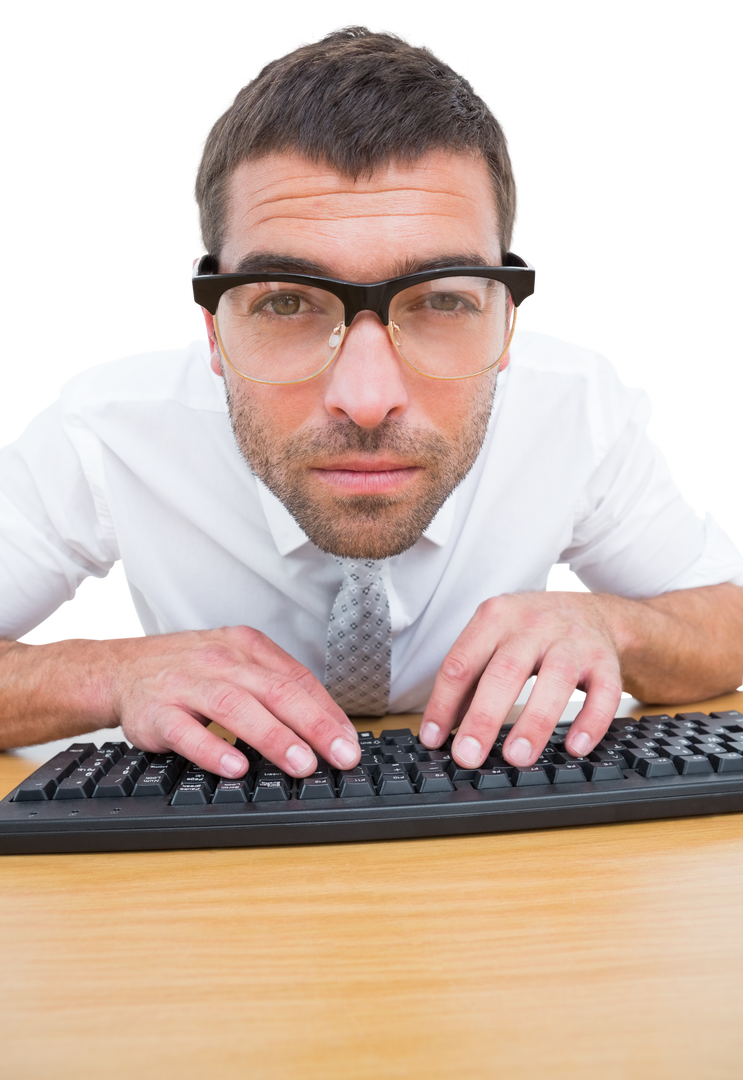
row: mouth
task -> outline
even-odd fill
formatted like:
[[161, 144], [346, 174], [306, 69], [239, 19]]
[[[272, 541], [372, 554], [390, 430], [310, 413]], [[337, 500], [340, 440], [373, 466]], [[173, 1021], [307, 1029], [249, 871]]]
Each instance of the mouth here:
[[311, 475], [325, 486], [343, 494], [364, 495], [397, 494], [414, 481], [424, 470], [421, 466], [402, 463], [388, 458], [352, 458], [311, 468]]

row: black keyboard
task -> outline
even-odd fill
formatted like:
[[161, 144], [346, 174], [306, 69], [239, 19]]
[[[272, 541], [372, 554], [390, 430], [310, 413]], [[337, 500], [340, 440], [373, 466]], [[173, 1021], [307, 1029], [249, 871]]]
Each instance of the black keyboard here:
[[743, 811], [743, 713], [729, 712], [661, 714], [614, 720], [605, 738], [587, 758], [573, 758], [564, 749], [567, 725], [559, 725], [537, 763], [524, 769], [511, 766], [501, 756], [505, 727], [481, 769], [464, 769], [452, 760], [449, 741], [438, 751], [426, 750], [409, 729], [359, 733], [362, 755], [360, 766], [343, 773], [322, 762], [312, 776], [296, 781], [238, 739], [237, 745], [250, 760], [248, 776], [233, 781], [208, 773], [174, 754], [144, 753], [124, 743], [75, 743], [38, 769], [0, 802], [0, 854], [272, 845], [408, 838], [613, 822]]

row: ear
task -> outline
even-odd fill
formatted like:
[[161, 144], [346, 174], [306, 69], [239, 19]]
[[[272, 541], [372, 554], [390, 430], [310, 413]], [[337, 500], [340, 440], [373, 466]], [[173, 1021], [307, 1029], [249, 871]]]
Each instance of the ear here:
[[[498, 368], [499, 374], [507, 368], [510, 361], [510, 348], [501, 361]], [[515, 313], [513, 301], [509, 293], [508, 303], [509, 301], [509, 317], [515, 319]], [[510, 325], [510, 318], [509, 323]]]
[[[214, 322], [213, 317], [209, 311], [203, 307], [201, 308], [205, 321], [210, 347], [211, 367], [215, 374], [223, 377], [223, 372], [221, 362], [221, 358], [214, 328]], [[192, 265], [194, 269], [200, 260], [195, 258]]]

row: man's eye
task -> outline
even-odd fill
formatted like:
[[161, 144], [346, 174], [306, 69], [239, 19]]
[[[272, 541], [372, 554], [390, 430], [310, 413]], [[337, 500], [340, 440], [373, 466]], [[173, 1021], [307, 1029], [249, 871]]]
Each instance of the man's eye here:
[[287, 316], [296, 314], [301, 310], [302, 302], [299, 296], [292, 294], [284, 294], [274, 297], [264, 302], [262, 306], [264, 310], [267, 309], [276, 315]]
[[429, 304], [434, 310], [448, 312], [453, 311], [461, 306], [461, 298], [453, 294], [441, 293], [432, 293], [429, 298]]

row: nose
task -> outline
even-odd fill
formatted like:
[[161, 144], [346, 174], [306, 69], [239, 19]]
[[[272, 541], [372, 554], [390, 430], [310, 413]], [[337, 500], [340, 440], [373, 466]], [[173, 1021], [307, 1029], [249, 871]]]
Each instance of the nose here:
[[402, 363], [392, 344], [388, 332], [377, 315], [369, 311], [359, 313], [353, 320], [347, 331], [340, 350], [329, 370], [325, 402], [326, 409], [337, 419], [351, 419], [362, 428], [375, 428], [386, 419], [401, 416], [408, 407], [408, 393], [403, 376]]

